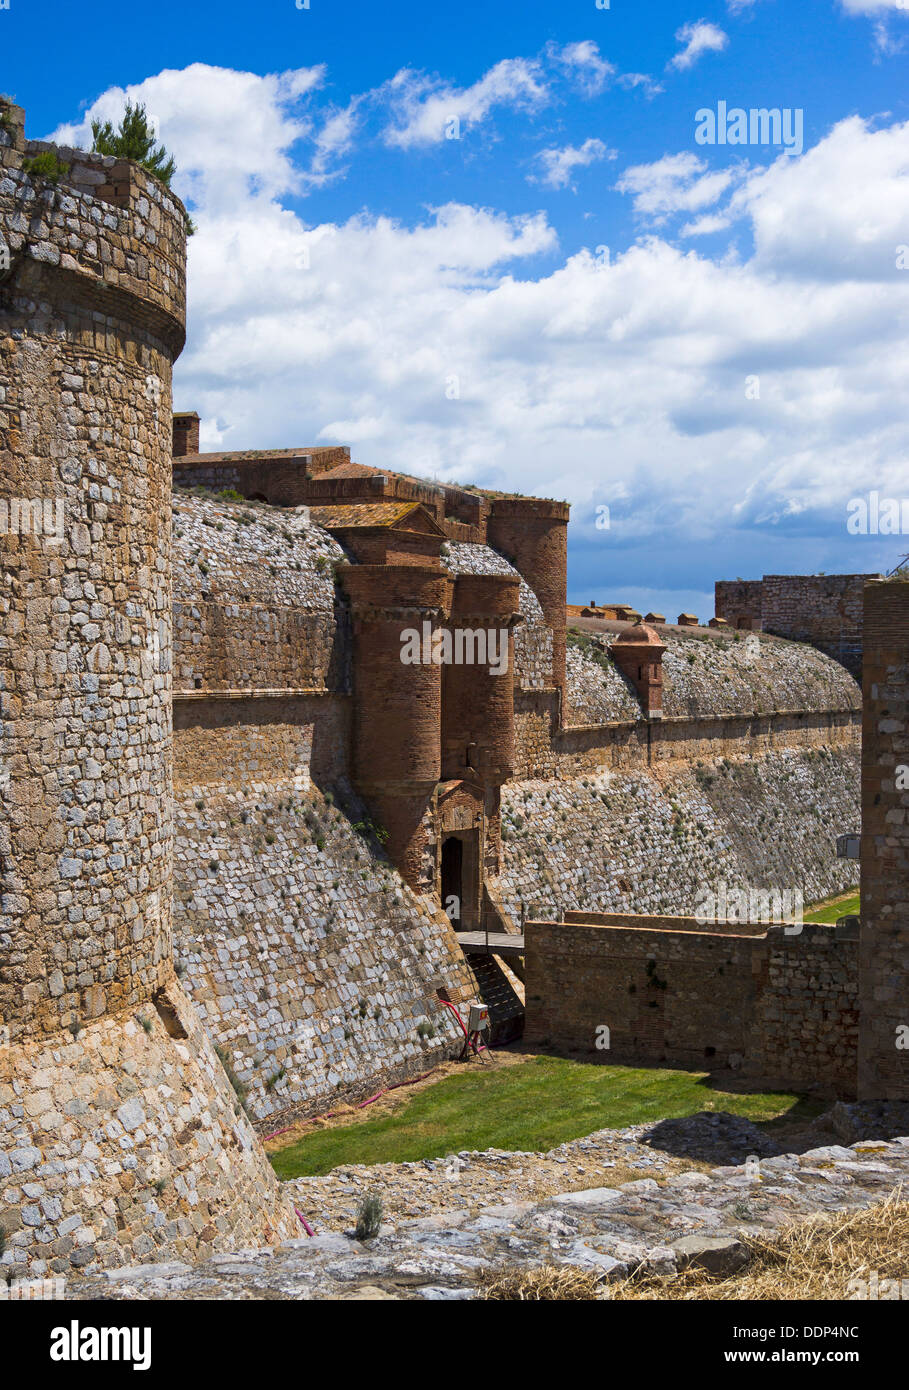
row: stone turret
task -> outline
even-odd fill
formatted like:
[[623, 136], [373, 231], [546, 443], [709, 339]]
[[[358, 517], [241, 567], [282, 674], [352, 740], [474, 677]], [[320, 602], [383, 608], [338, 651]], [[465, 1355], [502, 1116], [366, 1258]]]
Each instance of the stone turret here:
[[3, 1263], [59, 1272], [162, 1255], [189, 1255], [295, 1234], [294, 1222], [240, 1105], [174, 974], [171, 952], [171, 371], [185, 339], [185, 213], [179, 201], [154, 178], [130, 162], [25, 140], [22, 109], [0, 102], [0, 403], [0, 680], [3, 795], [0, 812], [0, 1225], [7, 1240]]
[[487, 541], [513, 564], [539, 599], [545, 619], [553, 635], [551, 670], [548, 674], [549, 683], [561, 693], [563, 707], [566, 681], [566, 637], [567, 529], [570, 509], [567, 503], [531, 498], [495, 497], [487, 525]]
[[658, 719], [662, 717], [662, 659], [666, 648], [654, 628], [643, 622], [639, 622], [621, 633], [612, 645], [611, 653], [618, 667], [634, 686], [642, 704], [644, 712], [649, 718]]

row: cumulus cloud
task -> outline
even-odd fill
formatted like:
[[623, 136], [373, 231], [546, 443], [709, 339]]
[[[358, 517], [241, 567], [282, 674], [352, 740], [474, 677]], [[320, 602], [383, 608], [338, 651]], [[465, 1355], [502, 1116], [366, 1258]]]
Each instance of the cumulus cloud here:
[[482, 122], [494, 108], [502, 105], [535, 110], [549, 101], [549, 91], [538, 60], [516, 58], [500, 61], [471, 86], [459, 88], [410, 69], [403, 69], [380, 90], [391, 108], [391, 120], [385, 131], [386, 143], [405, 149], [422, 145], [430, 145], [444, 139], [450, 122], [455, 121], [468, 129]]
[[670, 60], [668, 67], [683, 70], [690, 68], [707, 52], [719, 52], [725, 49], [728, 43], [728, 37], [719, 27], [705, 20], [699, 20], [682, 26], [676, 33], [676, 40], [683, 45], [680, 51]]
[[551, 57], [573, 75], [584, 92], [591, 96], [600, 93], [617, 73], [615, 65], [603, 59], [596, 44], [591, 39], [566, 45], [559, 49], [557, 45], [549, 44], [548, 51]]
[[553, 147], [545, 149], [538, 154], [537, 159], [540, 169], [538, 173], [529, 175], [529, 180], [556, 189], [572, 186], [572, 173], [577, 168], [584, 167], [607, 157], [616, 159], [616, 151], [610, 151], [604, 143], [596, 138], [589, 138], [580, 146]]
[[562, 45], [550, 41], [538, 57], [504, 59], [471, 84], [462, 88], [419, 70], [402, 69], [390, 80], [367, 95], [367, 99], [388, 114], [383, 138], [387, 144], [403, 149], [431, 146], [461, 131], [478, 127], [498, 110], [513, 109], [536, 112], [554, 100], [558, 83], [570, 82], [586, 99], [595, 98], [613, 84], [629, 91], [640, 87], [649, 99], [664, 89], [647, 74], [619, 72], [617, 66], [603, 57], [595, 41], [583, 40]]
[[688, 223], [684, 224], [679, 233], [681, 237], [689, 237], [710, 235], [726, 229], [731, 225], [732, 219], [725, 213], [713, 213], [704, 215]]
[[291, 154], [292, 147], [314, 133], [308, 99], [325, 79], [323, 65], [264, 76], [196, 63], [183, 70], [166, 70], [137, 84], [109, 89], [88, 107], [81, 122], [60, 126], [52, 138], [90, 149], [92, 118], [119, 122], [127, 100], [144, 103], [162, 141], [175, 158], [180, 172], [176, 190], [184, 197], [209, 207], [222, 204], [227, 207], [252, 193], [267, 199], [301, 191], [305, 182], [304, 170]]
[[841, 0], [841, 4], [847, 13], [869, 15], [878, 15], [892, 12], [909, 13], [909, 3], [905, 0]]
[[784, 155], [766, 170], [753, 172], [732, 198], [732, 211], [747, 217], [752, 227], [755, 245], [755, 266], [815, 280], [861, 279], [878, 281], [891, 278], [899, 246], [909, 241], [906, 211], [909, 192], [909, 122], [875, 130], [858, 116], [839, 122], [823, 141], [796, 160]]
[[728, 190], [739, 175], [735, 168], [709, 173], [706, 161], [688, 152], [666, 157], [652, 163], [628, 167], [617, 183], [618, 190], [632, 195], [635, 212], [658, 223], [664, 221], [671, 214], [681, 211], [692, 212], [715, 203]]
[[[265, 448], [347, 441], [363, 463], [566, 498], [575, 505], [571, 556], [576, 576], [620, 575], [622, 585], [701, 590], [709, 578], [792, 568], [796, 536], [800, 568], [872, 570], [888, 557], [857, 550], [845, 530], [845, 501], [871, 489], [902, 496], [909, 441], [904, 378], [909, 339], [909, 271], [896, 268], [909, 198], [909, 122], [876, 129], [857, 119], [842, 122], [806, 154], [742, 173], [726, 192], [691, 153], [625, 172], [626, 191], [653, 217], [678, 214], [693, 229], [710, 216], [734, 219], [734, 236], [754, 251], [707, 256], [652, 233], [626, 248], [591, 247], [566, 256], [546, 214], [507, 215], [493, 208], [447, 203], [406, 222], [365, 212], [343, 221], [309, 219], [284, 204], [303, 180], [326, 116], [310, 102], [322, 76], [266, 79], [190, 69], [148, 80], [167, 145], [186, 155], [200, 200], [189, 255], [189, 340], [175, 372], [176, 408], [198, 410], [207, 424], [202, 447]], [[595, 530], [596, 505], [612, 505], [611, 530]], [[238, 165], [227, 200], [219, 186], [233, 159]], [[106, 93], [99, 109], [112, 109], [120, 98]]]

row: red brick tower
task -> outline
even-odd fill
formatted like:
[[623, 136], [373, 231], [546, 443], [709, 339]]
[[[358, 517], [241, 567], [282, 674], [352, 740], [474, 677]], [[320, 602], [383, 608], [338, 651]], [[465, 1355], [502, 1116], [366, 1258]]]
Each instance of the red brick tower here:
[[566, 678], [566, 641], [567, 527], [570, 511], [568, 504], [551, 500], [506, 497], [493, 499], [487, 525], [487, 542], [512, 563], [539, 599], [546, 622], [553, 634], [553, 650], [551, 674], [551, 684], [561, 692], [563, 704]]
[[869, 1100], [909, 1100], [909, 1050], [906, 1045], [909, 1022], [909, 789], [909, 582], [868, 582], [864, 592], [864, 613], [861, 884], [859, 1098]]
[[[452, 639], [452, 661], [444, 667], [442, 687], [442, 776], [446, 779], [461, 778], [499, 785], [512, 775], [514, 764], [514, 686], [513, 627], [519, 615], [519, 582], [507, 576], [463, 574], [456, 579], [449, 626]], [[490, 659], [494, 649], [497, 660], [494, 665]]]
[[434, 634], [441, 630], [450, 613], [452, 580], [439, 569], [409, 565], [359, 564], [339, 571], [352, 607], [355, 705], [352, 758], [353, 778], [378, 823], [388, 832], [387, 852], [411, 887], [426, 887], [423, 853], [427, 836], [425, 816], [441, 774], [442, 665], [429, 660], [407, 665], [402, 659], [408, 633], [426, 634], [430, 652]]

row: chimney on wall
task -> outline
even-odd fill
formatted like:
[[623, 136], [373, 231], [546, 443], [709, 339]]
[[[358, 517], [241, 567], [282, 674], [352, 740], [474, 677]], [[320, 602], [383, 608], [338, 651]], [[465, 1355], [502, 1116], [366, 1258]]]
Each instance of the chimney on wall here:
[[619, 635], [611, 646], [611, 654], [617, 666], [635, 687], [647, 718], [658, 719], [662, 718], [662, 658], [666, 649], [655, 629], [640, 620]]
[[174, 413], [172, 419], [173, 443], [172, 453], [175, 458], [181, 458], [193, 454], [199, 454], [199, 442], [200, 420], [199, 415], [194, 412]]

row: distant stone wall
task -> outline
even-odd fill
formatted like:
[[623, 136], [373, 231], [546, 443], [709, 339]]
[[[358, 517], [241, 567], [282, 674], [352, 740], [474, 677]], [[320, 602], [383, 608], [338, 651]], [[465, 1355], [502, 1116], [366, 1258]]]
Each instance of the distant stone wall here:
[[762, 616], [764, 631], [810, 644], [832, 656], [857, 678], [861, 677], [863, 637], [863, 594], [865, 581], [874, 576], [858, 574], [827, 576], [788, 576], [770, 575], [763, 577]]
[[707, 1071], [730, 1067], [752, 1078], [848, 1098], [855, 1094], [858, 968], [856, 931], [809, 925], [791, 936], [781, 927], [768, 928], [686, 924], [676, 931], [671, 919], [617, 916], [559, 923], [537, 922], [526, 924], [526, 1042], [598, 1054], [606, 1061], [677, 1066]]
[[601, 762], [598, 770], [554, 781], [540, 777], [506, 784], [501, 799], [504, 869], [496, 885], [510, 916], [558, 916], [565, 910], [695, 913], [698, 894], [719, 884], [801, 890], [806, 904], [855, 886], [859, 872], [855, 862], [835, 858], [836, 835], [859, 824], [859, 753], [853, 745], [779, 750], [741, 757], [613, 767]]
[[737, 580], [735, 581], [717, 581], [715, 585], [715, 616], [726, 620], [732, 628], [748, 630], [759, 630], [761, 625], [762, 607], [762, 580], [747, 581]]
[[715, 613], [735, 627], [762, 628], [764, 632], [813, 646], [840, 662], [856, 679], [861, 679], [863, 637], [862, 632], [863, 589], [867, 580], [880, 579], [880, 575], [853, 574], [849, 575], [765, 575], [761, 581], [718, 581], [715, 586]]

